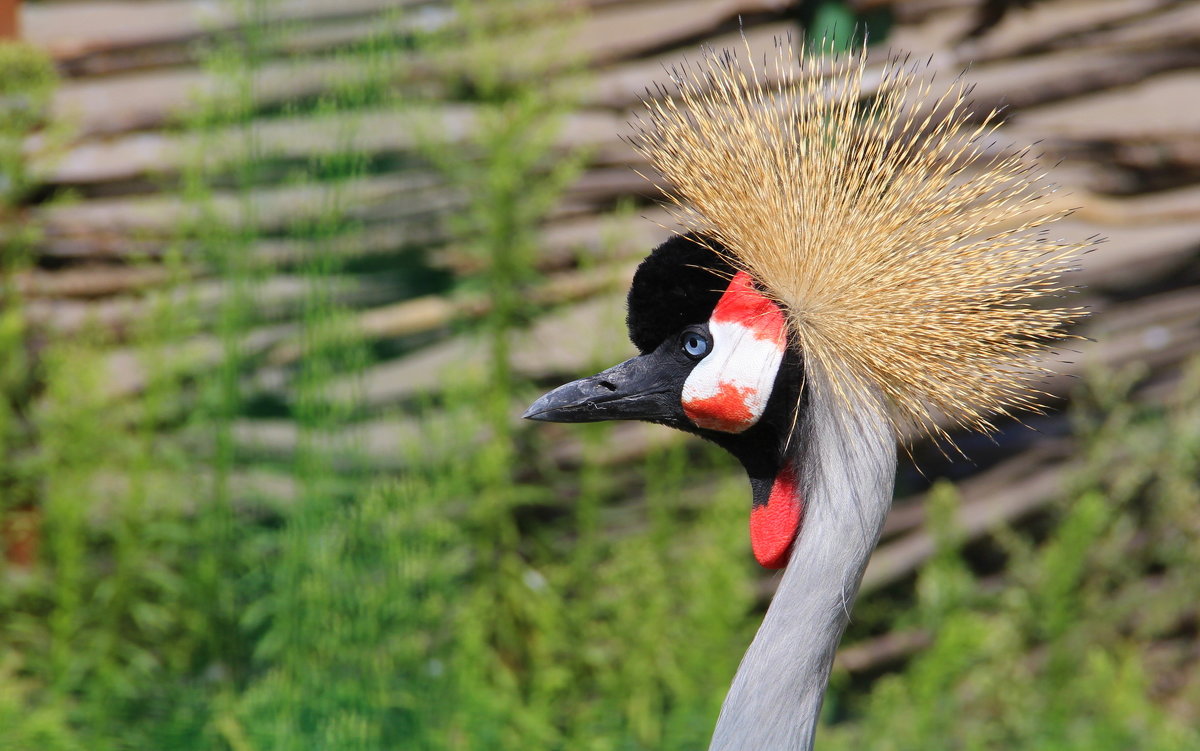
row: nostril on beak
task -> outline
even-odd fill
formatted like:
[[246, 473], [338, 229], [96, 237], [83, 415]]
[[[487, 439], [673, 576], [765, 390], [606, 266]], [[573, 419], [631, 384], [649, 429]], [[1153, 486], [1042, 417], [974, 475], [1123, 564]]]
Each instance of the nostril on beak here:
[[617, 387], [609, 381], [603, 380], [598, 382], [598, 385], [602, 388], [606, 389], [611, 392], [617, 392]]

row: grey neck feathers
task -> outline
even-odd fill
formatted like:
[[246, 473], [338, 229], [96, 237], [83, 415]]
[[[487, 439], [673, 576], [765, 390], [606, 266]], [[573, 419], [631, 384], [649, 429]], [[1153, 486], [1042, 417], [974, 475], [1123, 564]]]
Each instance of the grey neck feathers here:
[[742, 661], [721, 710], [709, 751], [806, 751], [812, 748], [814, 733], [834, 656], [870, 554], [876, 545], [891, 502], [896, 464], [896, 443], [877, 406], [846, 412], [815, 388], [796, 438], [795, 455], [803, 487], [804, 520], [789, 561], [762, 625]]

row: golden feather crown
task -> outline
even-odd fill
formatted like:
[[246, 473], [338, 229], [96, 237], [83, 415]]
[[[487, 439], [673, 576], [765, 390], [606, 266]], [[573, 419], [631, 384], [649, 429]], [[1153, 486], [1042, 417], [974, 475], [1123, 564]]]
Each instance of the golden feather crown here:
[[842, 56], [796, 55], [788, 43], [777, 43], [773, 60], [759, 66], [730, 52], [707, 53], [698, 64], [671, 70], [672, 90], [663, 87], [638, 119], [632, 144], [674, 188], [665, 195], [680, 224], [723, 245], [735, 267], [747, 270], [787, 311], [791, 330], [803, 353], [810, 385], [849, 405], [870, 403], [880, 395], [896, 433], [945, 435], [948, 424], [990, 431], [989, 416], [1036, 408], [1040, 394], [1030, 383], [1050, 373], [1036, 355], [1082, 313], [1082, 309], [1046, 304], [1046, 298], [1069, 289], [1061, 277], [1087, 244], [1053, 240], [1045, 226], [1069, 213], [1054, 208], [1053, 190], [1027, 151], [997, 150], [989, 142], [999, 122], [996, 110], [974, 122], [968, 104], [969, 88], [960, 78], [939, 90], [925, 67], [895, 56], [877, 67], [868, 66], [866, 50]]

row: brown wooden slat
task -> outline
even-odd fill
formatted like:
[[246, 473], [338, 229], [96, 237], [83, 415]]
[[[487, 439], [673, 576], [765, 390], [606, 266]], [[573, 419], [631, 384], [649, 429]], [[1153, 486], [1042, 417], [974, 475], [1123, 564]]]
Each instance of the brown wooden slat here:
[[84, 266], [50, 271], [37, 270], [21, 272], [17, 276], [18, 289], [23, 297], [78, 298], [92, 298], [156, 287], [171, 281], [172, 272], [163, 266], [157, 265], [127, 266], [102, 266], [89, 264]]
[[[221, 305], [233, 294], [228, 283], [216, 280], [180, 285], [170, 290], [165, 301], [161, 295], [122, 295], [98, 301], [85, 301], [46, 297], [27, 300], [24, 307], [27, 323], [35, 329], [60, 335], [74, 334], [93, 326], [100, 327], [118, 341], [136, 329], [137, 325], [167, 310], [200, 322], [212, 319]], [[302, 277], [275, 274], [254, 284], [251, 316], [258, 321], [287, 319], [295, 316], [310, 295], [313, 282]], [[328, 278], [321, 283], [334, 300], [344, 306], [377, 306], [395, 294], [392, 285], [378, 283], [370, 279], [343, 276]]]
[[[353, 336], [370, 340], [408, 336], [447, 327], [459, 319], [482, 317], [492, 308], [483, 298], [449, 298], [445, 296], [431, 295], [373, 308], [362, 313], [349, 322]], [[603, 267], [554, 275], [529, 291], [527, 298], [532, 304], [549, 306], [573, 302], [610, 290], [619, 282], [632, 277], [632, 268], [621, 270]], [[299, 359], [312, 343], [311, 335], [282, 342], [267, 353], [266, 360], [272, 366], [286, 365]]]
[[[446, 238], [440, 218], [466, 204], [462, 192], [449, 189], [434, 175], [409, 171], [357, 179], [343, 183], [277, 187], [265, 186], [253, 191], [254, 210], [248, 214], [244, 197], [236, 192], [217, 192], [206, 203], [192, 202], [170, 194], [90, 200], [72, 204], [56, 204], [36, 210], [36, 218], [44, 231], [43, 254], [61, 257], [99, 257], [159, 252], [169, 243], [180, 239], [180, 228], [215, 222], [229, 228], [250, 228], [259, 233], [284, 232], [298, 223], [326, 216], [332, 204], [343, 206], [342, 218], [373, 222], [386, 222], [397, 228], [396, 247], [420, 237], [425, 240], [437, 237]], [[639, 195], [646, 200], [660, 196], [656, 188], [627, 167], [589, 169], [567, 188], [559, 205], [550, 214], [551, 218], [590, 213], [610, 206], [619, 198]]]
[[[47, 184], [85, 185], [142, 178], [171, 176], [202, 163], [213, 169], [245, 152], [248, 139], [255, 139], [258, 158], [309, 159], [353, 149], [357, 152], [382, 155], [410, 152], [434, 141], [450, 146], [468, 142], [478, 127], [479, 109], [466, 105], [448, 105], [434, 109], [426, 107], [358, 112], [349, 115], [273, 118], [252, 124], [251, 133], [241, 126], [201, 136], [168, 134], [163, 132], [139, 133], [107, 139], [88, 139], [71, 147], [66, 153], [50, 155], [34, 168]], [[621, 158], [630, 150], [613, 138], [622, 126], [620, 117], [605, 112], [581, 111], [565, 116], [556, 146], [565, 150], [590, 147], [600, 150], [596, 156], [610, 160]], [[38, 153], [41, 138], [32, 141], [28, 150]]]
[[[568, 373], [584, 371], [588, 363], [615, 362], [631, 354], [623, 324], [625, 294], [623, 290], [617, 293], [604, 295], [556, 312], [539, 320], [527, 331], [513, 334], [512, 360], [516, 370], [524, 375], [544, 376], [549, 373]], [[383, 405], [445, 387], [445, 373], [482, 372], [487, 352], [476, 339], [464, 336], [444, 341], [400, 359], [373, 366], [362, 374], [332, 387], [330, 392], [333, 397], [360, 391], [364, 405]], [[629, 280], [625, 279], [613, 282], [619, 288]]]
[[[22, 9], [22, 21], [26, 40], [45, 49], [58, 60], [65, 60], [99, 52], [188, 41], [213, 32], [242, 26], [245, 20], [238, 11], [238, 4], [209, 0], [89, 0], [86, 2], [56, 2], [26, 3]], [[340, 0], [336, 4], [320, 0], [285, 0], [264, 4], [263, 19], [275, 22], [327, 19], [382, 12], [391, 7], [417, 4], [418, 0]]]
[[[51, 109], [54, 118], [70, 123], [79, 136], [110, 135], [128, 131], [162, 127], [172, 123], [181, 122], [197, 109], [197, 104], [227, 89], [226, 82], [199, 68], [181, 68], [65, 82], [55, 93]], [[316, 95], [328, 89], [337, 81], [353, 80], [362, 70], [350, 61], [334, 59], [317, 59], [298, 62], [276, 61], [265, 64], [256, 74], [255, 101], [259, 107], [280, 104], [287, 101]]]
[[[554, 85], [573, 95], [582, 97], [583, 105], [621, 110], [630, 109], [640, 102], [654, 83], [667, 80], [666, 67], [697, 56], [699, 51], [696, 45], [691, 44], [653, 55], [646, 59], [637, 59], [589, 72], [585, 75], [565, 78], [555, 81]], [[704, 42], [715, 49], [731, 49], [743, 53], [747, 45], [757, 58], [773, 50], [776, 39], [783, 40], [790, 35], [798, 35], [798, 27], [792, 22], [769, 22], [748, 27], [742, 32], [731, 32], [711, 37]]]
[[[574, 29], [537, 32], [545, 38], [512, 40], [506, 63], [518, 69], [524, 64], [542, 73], [547, 49], [562, 49], [581, 61], [612, 61], [697, 38], [744, 13], [780, 13], [789, 6], [789, 0], [672, 0], [666, 3], [649, 5], [638, 3], [616, 5], [589, 15]], [[195, 109], [200, 97], [210, 97], [222, 91], [223, 80], [197, 68], [183, 68], [69, 81], [56, 92], [52, 110], [56, 117], [71, 119], [81, 135], [89, 136], [158, 127], [179, 120]], [[256, 72], [255, 101], [259, 108], [319, 94], [337, 83], [363, 75], [360, 67], [348, 60], [302, 58], [299, 62], [286, 60], [269, 61]], [[395, 74], [401, 80], [434, 73], [429, 59], [410, 58], [406, 64], [397, 64]], [[461, 69], [478, 63], [460, 55], [444, 58], [438, 65]]]
[[[964, 498], [981, 498], [1004, 492], [1005, 488], [1051, 465], [1060, 463], [1070, 457], [1073, 447], [1070, 443], [1062, 440], [1047, 439], [1039, 442], [1029, 449], [965, 480], [958, 489]], [[923, 527], [927, 519], [927, 494], [921, 494], [912, 497], [897, 499], [885, 522], [882, 539], [887, 540]]]
[[962, 54], [978, 61], [1014, 58], [1048, 51], [1100, 46], [1111, 49], [1123, 46], [1104, 32], [1116, 28], [1128, 28], [1151, 23], [1178, 4], [1178, 0], [1106, 0], [1102, 2], [1072, 0], [1041, 3], [1010, 13], [983, 37], [963, 45]]
[[1159, 74], [1132, 86], [1105, 90], [1085, 96], [1049, 102], [1038, 107], [1023, 110], [1013, 115], [1012, 122], [1022, 137], [1038, 134], [1044, 137], [1070, 139], [1079, 141], [1164, 141], [1190, 136], [1200, 136], [1200, 70]]
[[1175, 46], [1193, 42], [1200, 31], [1200, 6], [1190, 0], [1173, 0], [1165, 10], [1142, 19], [1135, 23], [1114, 24], [1091, 33], [1086, 38], [1087, 43], [1096, 45], [1131, 46], [1136, 45], [1151, 48], [1166, 45]]
[[[205, 334], [165, 347], [160, 347], [149, 353], [137, 348], [123, 348], [107, 352], [103, 359], [102, 398], [113, 401], [134, 396], [144, 391], [152, 377], [194, 376], [211, 368], [223, 361], [226, 354], [226, 344], [216, 336]], [[236, 342], [241, 357], [255, 357], [288, 336], [295, 335], [299, 326], [294, 323], [284, 323], [249, 331]], [[152, 373], [147, 368], [148, 358], [153, 358], [157, 369]]]
[[422, 217], [458, 204], [460, 200], [449, 194], [433, 175], [410, 172], [365, 178], [338, 185], [322, 184], [264, 188], [254, 193], [255, 211], [247, 216], [244, 198], [238, 193], [217, 193], [206, 203], [188, 201], [173, 195], [109, 199], [93, 199], [76, 204], [54, 205], [37, 212], [37, 217], [47, 236], [47, 245], [60, 238], [77, 238], [174, 239], [179, 237], [180, 229], [201, 222], [219, 222], [228, 227], [254, 226], [263, 232], [286, 230], [297, 222], [322, 216], [336, 200], [344, 203], [346, 218], [395, 220], [407, 217]]
[[609, 11], [590, 14], [565, 50], [582, 56], [594, 64], [602, 64], [660, 49], [708, 34], [723, 24], [734, 20], [740, 15], [768, 13], [775, 14], [787, 11], [793, 4], [790, 0], [666, 0], [662, 2], [632, 4]]
[[893, 631], [866, 641], [856, 643], [839, 648], [834, 660], [834, 671], [865, 672], [906, 658], [933, 644], [933, 637], [929, 632], [922, 630], [912, 631]]
[[[1076, 465], [1068, 463], [1052, 465], [1040, 471], [1012, 478], [1004, 490], [973, 498], [970, 490], [971, 480], [964, 481], [959, 485], [964, 500], [955, 518], [956, 526], [966, 540], [976, 539], [1003, 524], [1010, 524], [1045, 506], [1051, 500], [1061, 497], [1066, 488], [1065, 481]], [[872, 556], [862, 581], [860, 596], [882, 588], [912, 573], [934, 553], [937, 546], [932, 534], [922, 529], [879, 547]]]
[[1018, 114], [1024, 109], [1138, 83], [1161, 73], [1200, 66], [1200, 46], [1187, 45], [1142, 51], [1078, 50], [980, 65], [971, 69], [967, 79], [976, 85], [973, 95], [975, 111], [981, 113], [998, 108]]

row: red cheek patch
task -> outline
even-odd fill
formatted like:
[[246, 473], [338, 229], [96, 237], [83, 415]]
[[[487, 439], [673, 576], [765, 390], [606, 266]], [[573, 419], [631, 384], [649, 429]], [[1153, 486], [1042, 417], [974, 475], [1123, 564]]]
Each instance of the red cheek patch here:
[[757, 561], [765, 568], [778, 569], [786, 567], [792, 546], [800, 530], [803, 513], [802, 501], [799, 496], [795, 472], [790, 463], [780, 471], [775, 480], [766, 504], [753, 506], [750, 518], [750, 534], [753, 553]]
[[699, 427], [726, 432], [740, 432], [752, 425], [756, 417], [750, 408], [750, 399], [756, 395], [756, 391], [750, 387], [740, 387], [728, 381], [720, 381], [716, 395], [683, 401], [683, 409], [688, 418]]
[[725, 292], [714, 309], [710, 320], [714, 323], [737, 323], [749, 330], [756, 339], [772, 342], [782, 348], [785, 341], [784, 331], [786, 324], [782, 311], [773, 301], [759, 292], [754, 286], [752, 278], [747, 272], [742, 271], [735, 274]]

